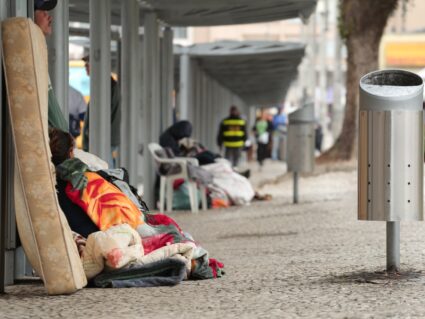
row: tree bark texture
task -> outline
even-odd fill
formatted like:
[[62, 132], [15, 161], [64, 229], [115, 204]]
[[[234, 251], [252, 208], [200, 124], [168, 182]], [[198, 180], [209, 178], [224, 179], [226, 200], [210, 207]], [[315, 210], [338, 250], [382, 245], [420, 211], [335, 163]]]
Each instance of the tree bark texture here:
[[342, 38], [345, 39], [348, 53], [347, 59], [346, 98], [346, 104], [343, 125], [341, 133], [334, 145], [320, 156], [319, 162], [322, 162], [353, 159], [356, 155], [356, 146], [358, 126], [359, 98], [359, 81], [362, 76], [377, 69], [378, 65], [379, 44], [388, 19], [391, 14], [396, 8], [399, 0], [387, 0], [383, 1], [369, 0], [342, 0], [341, 5], [340, 30]]

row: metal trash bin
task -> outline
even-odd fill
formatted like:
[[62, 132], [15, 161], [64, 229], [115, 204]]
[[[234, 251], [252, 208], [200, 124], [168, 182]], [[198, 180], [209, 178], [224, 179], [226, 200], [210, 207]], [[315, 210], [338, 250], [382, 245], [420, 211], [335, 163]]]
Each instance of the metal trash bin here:
[[390, 221], [413, 220], [423, 220], [423, 113], [422, 109], [423, 89], [423, 81], [417, 74], [400, 70], [373, 71], [360, 79], [360, 100], [358, 154], [358, 219], [363, 220]]
[[287, 148], [288, 152], [287, 157], [287, 165], [288, 171], [295, 172], [312, 172], [314, 169], [314, 154], [315, 142], [314, 119], [314, 105], [311, 103], [289, 114], [288, 117], [289, 121], [287, 139]]

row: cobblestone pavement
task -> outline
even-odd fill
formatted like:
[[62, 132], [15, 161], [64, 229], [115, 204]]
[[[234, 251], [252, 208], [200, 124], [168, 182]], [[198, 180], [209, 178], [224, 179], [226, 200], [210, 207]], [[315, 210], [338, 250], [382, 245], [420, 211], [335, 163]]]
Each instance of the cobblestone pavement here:
[[300, 204], [292, 205], [292, 179], [284, 178], [281, 182], [263, 187], [262, 191], [273, 194], [273, 200], [268, 202], [256, 202], [249, 206], [203, 212], [195, 215], [185, 212], [172, 214], [185, 230], [189, 231], [215, 257], [226, 264], [226, 274], [222, 279], [201, 281], [187, 281], [174, 287], [122, 289], [85, 289], [73, 295], [52, 297], [45, 295], [42, 285], [17, 285], [7, 288], [7, 294], [0, 297], [0, 318], [425, 318], [425, 280], [422, 272], [425, 243], [425, 224], [420, 222], [401, 223], [402, 273], [397, 276], [388, 276], [381, 271], [385, 268], [385, 222], [359, 222], [356, 216], [357, 197], [356, 170], [326, 173], [300, 179]]

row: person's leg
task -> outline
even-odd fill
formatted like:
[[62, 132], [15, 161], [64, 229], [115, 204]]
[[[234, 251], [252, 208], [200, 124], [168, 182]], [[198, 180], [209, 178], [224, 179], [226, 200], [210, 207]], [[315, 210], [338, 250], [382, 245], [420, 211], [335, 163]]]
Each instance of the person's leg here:
[[235, 148], [234, 151], [234, 166], [238, 166], [240, 161], [241, 153], [242, 149], [240, 148]]
[[225, 147], [224, 157], [232, 163], [232, 153], [230, 148]]
[[280, 159], [278, 157], [279, 147], [280, 135], [278, 131], [274, 131], [272, 137], [272, 155], [271, 153], [272, 160], [276, 160]]
[[111, 156], [109, 160], [109, 167], [112, 168], [117, 168], [118, 166], [118, 162], [119, 146], [111, 146]]
[[268, 144], [259, 144], [259, 152], [258, 157], [259, 155], [259, 160], [260, 166], [263, 166], [263, 162], [266, 157], [267, 159], [268, 148]]

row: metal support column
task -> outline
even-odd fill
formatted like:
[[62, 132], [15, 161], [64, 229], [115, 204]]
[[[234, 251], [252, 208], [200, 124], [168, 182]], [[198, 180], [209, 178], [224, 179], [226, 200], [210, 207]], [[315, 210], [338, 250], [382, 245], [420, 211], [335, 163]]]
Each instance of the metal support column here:
[[[5, 109], [7, 106], [5, 98], [3, 96], [3, 81], [1, 76], [0, 79], [0, 100], [1, 104], [0, 115], [0, 130], [1, 134], [0, 143], [0, 209], [0, 294], [5, 293], [5, 261], [6, 239], [6, 222], [7, 218], [6, 191], [7, 188], [5, 176], [6, 170], [5, 164], [7, 155], [4, 148], [6, 137], [7, 139], [7, 131], [5, 130], [5, 126], [6, 114]], [[4, 2], [0, 4], [0, 22], [7, 17], [6, 13], [7, 9]], [[2, 35], [0, 31], [0, 43], [2, 43]], [[0, 59], [2, 54], [2, 50], [0, 50]], [[0, 70], [2, 69], [2, 65], [0, 65]]]
[[[13, 284], [15, 277], [15, 260], [19, 258], [18, 262], [25, 262], [24, 258], [15, 255], [17, 233], [16, 228], [16, 219], [14, 211], [14, 174], [15, 152], [12, 135], [12, 131], [6, 97], [2, 96], [2, 133], [7, 135], [2, 137], [2, 202], [1, 207], [3, 214], [1, 220], [4, 232], [2, 236], [4, 240], [3, 244], [5, 249], [3, 267], [4, 265], [4, 276], [2, 276], [5, 285]], [[33, 2], [25, 0], [11, 1], [7, 4], [3, 1], [2, 3], [2, 19], [15, 16], [20, 17], [28, 17], [33, 16]], [[8, 5], [7, 8], [3, 6]]]
[[[319, 103], [319, 110], [318, 114], [320, 123], [324, 132], [328, 132], [327, 125], [327, 116], [328, 112], [327, 105], [327, 56], [326, 48], [328, 42], [327, 41], [327, 35], [328, 29], [327, 25], [328, 17], [328, 0], [324, 0], [324, 10], [319, 14], [320, 30], [319, 55], [319, 81], [318, 85], [320, 94]], [[330, 135], [324, 133], [325, 138]]]
[[298, 172], [294, 172], [293, 175], [293, 202], [294, 204], [298, 203]]
[[137, 135], [137, 130], [140, 107], [139, 103], [140, 83], [138, 79], [139, 65], [140, 61], [138, 57], [139, 49], [139, 38], [138, 34], [139, 22], [139, 9], [137, 0], [128, 0], [122, 2], [122, 32], [121, 55], [121, 95], [122, 117], [120, 151], [121, 155], [121, 166], [127, 167], [131, 184], [136, 184], [137, 180], [137, 152], [138, 148]]
[[160, 127], [160, 65], [159, 32], [159, 26], [156, 14], [152, 12], [146, 12], [144, 18], [144, 63], [143, 67], [144, 79], [144, 95], [143, 104], [144, 110], [143, 114], [144, 124], [144, 139], [143, 143], [144, 147], [144, 168], [143, 172], [144, 198], [150, 208], [154, 209], [154, 186], [155, 176], [153, 159], [148, 149], [148, 144], [152, 142], [159, 143]]
[[308, 94], [313, 102], [315, 101], [316, 91], [316, 64], [317, 66], [316, 60], [317, 44], [316, 27], [316, 23], [317, 17], [316, 13], [312, 13], [309, 19], [308, 30], [309, 28], [308, 35], [308, 44], [307, 48], [308, 66], [308, 84], [307, 88]]
[[90, 0], [90, 40], [91, 44], [90, 51], [90, 93], [91, 97], [89, 109], [90, 117], [89, 144], [89, 151], [110, 163], [112, 158], [111, 151], [111, 75], [110, 46], [111, 36], [110, 32], [111, 20], [110, 0]]
[[47, 38], [49, 65], [49, 71], [51, 83], [63, 114], [65, 115], [65, 118], [68, 122], [68, 107], [69, 69], [69, 0], [60, 0], [55, 8], [52, 12], [53, 22], [53, 27], [52, 35]]
[[179, 119], [181, 120], [190, 118], [188, 117], [192, 109], [192, 98], [191, 100], [192, 92], [192, 74], [191, 61], [190, 57], [186, 52], [180, 56], [180, 83], [179, 87], [180, 89], [180, 102]]
[[343, 86], [342, 75], [342, 43], [338, 28], [335, 33], [334, 69], [333, 82], [333, 108], [332, 131], [333, 135], [335, 139], [338, 137], [341, 131], [342, 127], [344, 112], [344, 107], [341, 102], [342, 90]]
[[173, 123], [172, 104], [173, 97], [174, 79], [174, 67], [173, 44], [173, 30], [169, 27], [165, 27], [163, 34], [161, 52], [161, 124], [160, 129], [161, 133]]
[[387, 271], [394, 272], [399, 271], [400, 267], [400, 221], [386, 221], [386, 242], [387, 264]]

